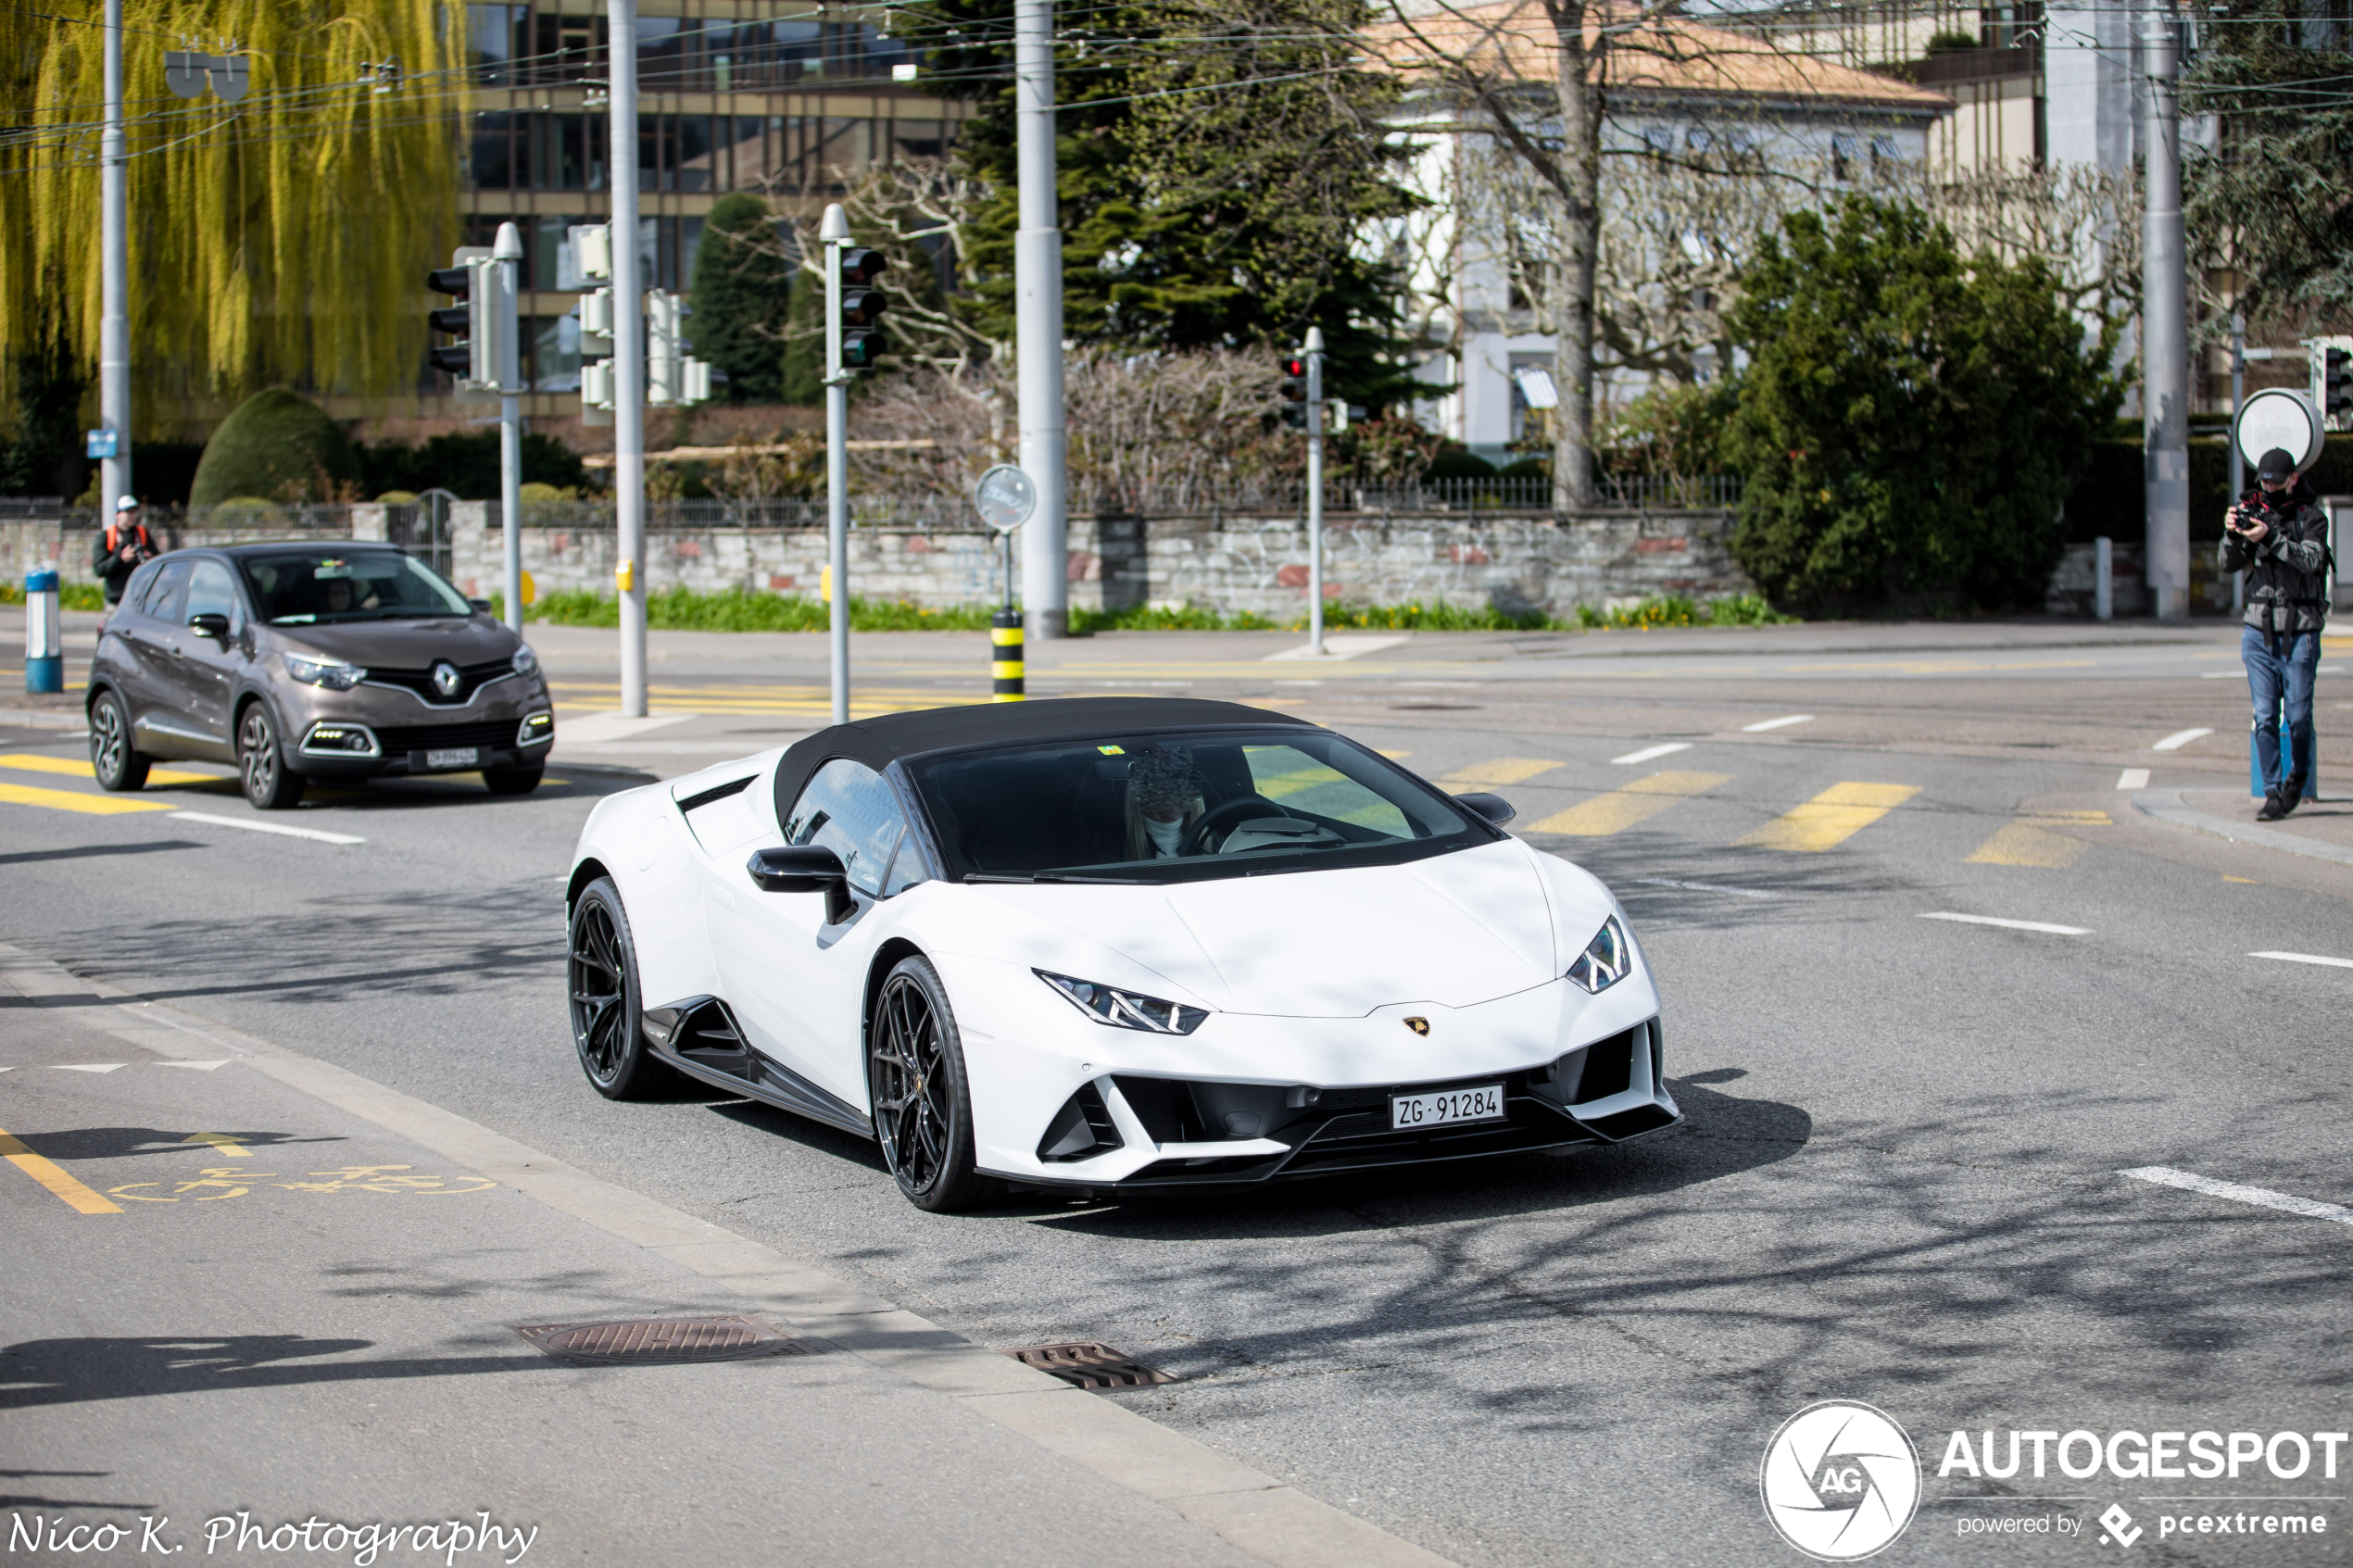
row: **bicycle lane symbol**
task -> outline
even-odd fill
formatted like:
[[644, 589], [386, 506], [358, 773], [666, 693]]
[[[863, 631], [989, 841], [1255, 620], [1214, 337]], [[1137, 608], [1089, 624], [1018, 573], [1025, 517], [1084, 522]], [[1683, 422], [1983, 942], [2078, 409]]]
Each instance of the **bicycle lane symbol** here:
[[498, 1184], [485, 1177], [403, 1174], [414, 1169], [406, 1165], [350, 1166], [309, 1173], [311, 1181], [279, 1181], [274, 1173], [256, 1173], [233, 1167], [205, 1168], [196, 1178], [173, 1183], [147, 1182], [128, 1184], [108, 1189], [111, 1196], [132, 1201], [164, 1203], [218, 1201], [247, 1196], [257, 1185], [266, 1184], [286, 1190], [319, 1194], [360, 1191], [389, 1195], [454, 1196], [488, 1190]]

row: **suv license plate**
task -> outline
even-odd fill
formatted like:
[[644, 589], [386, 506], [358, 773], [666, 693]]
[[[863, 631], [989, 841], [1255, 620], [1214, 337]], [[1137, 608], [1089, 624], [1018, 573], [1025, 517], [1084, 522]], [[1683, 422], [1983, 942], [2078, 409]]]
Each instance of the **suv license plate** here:
[[1390, 1101], [1392, 1130], [1406, 1130], [1460, 1123], [1504, 1119], [1504, 1113], [1501, 1083], [1425, 1094], [1391, 1096]]
[[430, 749], [424, 752], [425, 765], [428, 770], [436, 771], [472, 769], [479, 766], [479, 748]]

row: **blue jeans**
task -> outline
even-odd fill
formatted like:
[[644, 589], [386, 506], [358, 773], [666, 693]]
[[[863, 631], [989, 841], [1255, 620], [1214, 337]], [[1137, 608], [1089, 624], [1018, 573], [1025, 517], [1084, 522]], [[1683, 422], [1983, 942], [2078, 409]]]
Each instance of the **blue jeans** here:
[[[2263, 632], [2250, 626], [2244, 628], [2241, 650], [2248, 679], [2253, 710], [2253, 742], [2261, 777], [2271, 789], [2283, 784], [2290, 772], [2310, 777], [2314, 743], [2313, 703], [2316, 672], [2320, 656], [2320, 634], [2309, 632], [2279, 639], [2284, 657], [2274, 656], [2272, 640]], [[2284, 702], [2291, 753], [2287, 767], [2282, 767], [2279, 732]]]

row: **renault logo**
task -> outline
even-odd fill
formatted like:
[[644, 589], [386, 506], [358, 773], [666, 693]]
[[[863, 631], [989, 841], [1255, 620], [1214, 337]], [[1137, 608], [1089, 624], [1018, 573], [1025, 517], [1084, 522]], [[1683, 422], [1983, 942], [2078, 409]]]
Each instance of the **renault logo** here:
[[1427, 1036], [1430, 1031], [1430, 1024], [1427, 1018], [1416, 1016], [1410, 1016], [1403, 1019], [1405, 1025], [1418, 1035]]
[[458, 668], [445, 660], [436, 662], [432, 669], [431, 677], [434, 689], [445, 697], [454, 697], [460, 687], [462, 677]]

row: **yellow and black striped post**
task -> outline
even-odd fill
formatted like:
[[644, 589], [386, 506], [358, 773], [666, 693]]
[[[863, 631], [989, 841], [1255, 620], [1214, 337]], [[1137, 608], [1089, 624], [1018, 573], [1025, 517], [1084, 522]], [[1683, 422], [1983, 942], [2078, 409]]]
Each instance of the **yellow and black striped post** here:
[[1004, 608], [992, 615], [991, 644], [992, 698], [993, 702], [1025, 701], [1024, 639], [1022, 612]]

